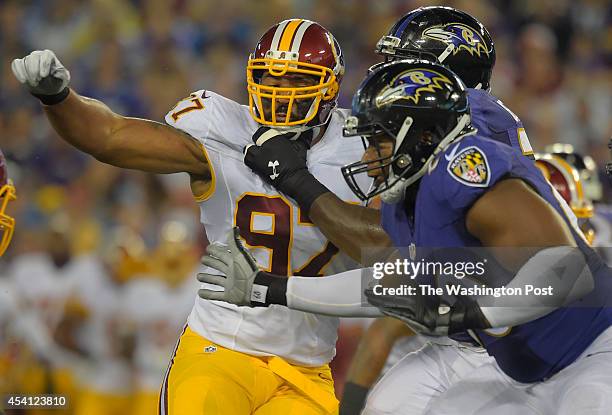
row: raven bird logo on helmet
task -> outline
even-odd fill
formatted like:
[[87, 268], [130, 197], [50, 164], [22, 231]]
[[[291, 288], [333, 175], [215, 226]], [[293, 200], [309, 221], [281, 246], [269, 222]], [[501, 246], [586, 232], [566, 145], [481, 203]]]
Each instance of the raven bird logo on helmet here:
[[460, 77], [467, 87], [489, 89], [491, 76], [495, 61], [495, 53], [494, 44], [488, 31], [476, 18], [462, 11], [448, 7], [434, 6], [419, 8], [408, 13], [398, 20], [391, 28], [387, 34], [380, 39], [376, 46], [376, 53], [383, 55], [386, 61], [397, 59], [414, 58], [423, 58], [441, 63], [447, 66]]
[[423, 31], [423, 36], [442, 42], [448, 45], [452, 46], [452, 55], [456, 54], [462, 50], [464, 50], [471, 54], [480, 57], [482, 53], [488, 56], [490, 52], [480, 34], [465, 24], [457, 23], [451, 23], [442, 26], [429, 28]]
[[442, 83], [452, 84], [448, 78], [438, 72], [424, 68], [418, 68], [416, 69], [404, 72], [395, 77], [389, 86], [383, 89], [376, 99], [376, 104], [379, 108], [397, 100], [402, 99], [412, 100], [417, 105], [422, 92], [434, 92], [435, 89], [443, 89]]
[[6, 162], [2, 152], [0, 150], [0, 256], [2, 256], [6, 250], [12, 238], [15, 226], [15, 219], [7, 214], [7, 207], [9, 202], [16, 199], [16, 193], [15, 188], [8, 177], [8, 174]]
[[[379, 158], [374, 160], [363, 160], [343, 167], [342, 172], [351, 190], [364, 202], [378, 194], [386, 203], [397, 203], [403, 199], [407, 187], [419, 180], [427, 171], [438, 155], [453, 142], [475, 131], [470, 123], [470, 113], [465, 87], [457, 75], [442, 65], [424, 60], [411, 59], [390, 62], [378, 67], [368, 74], [353, 98], [352, 116], [347, 119], [344, 130], [344, 136], [360, 136], [376, 147]], [[366, 190], [362, 189], [357, 178], [360, 174], [377, 175], [374, 187]], [[378, 142], [382, 138], [393, 140], [393, 153], [387, 156], [382, 154]]]
[[[336, 106], [339, 88], [344, 72], [344, 60], [339, 44], [330, 32], [315, 22], [303, 19], [289, 19], [281, 22], [269, 29], [260, 39], [254, 51], [249, 58], [247, 66], [247, 87], [251, 115], [258, 124], [283, 128], [312, 127], [324, 124], [329, 120], [332, 109]], [[290, 87], [261, 84], [265, 73], [277, 78], [289, 76], [307, 76], [314, 81], [313, 85]], [[300, 110], [299, 116], [295, 116], [296, 110]], [[283, 109], [279, 116], [279, 108]]]

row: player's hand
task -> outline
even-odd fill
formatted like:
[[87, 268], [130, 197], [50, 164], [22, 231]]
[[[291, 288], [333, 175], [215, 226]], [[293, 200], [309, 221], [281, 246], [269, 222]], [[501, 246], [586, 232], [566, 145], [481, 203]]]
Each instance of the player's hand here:
[[307, 171], [307, 155], [308, 145], [305, 141], [298, 138], [294, 139], [295, 133], [281, 131], [267, 127], [260, 127], [252, 137], [254, 143], [244, 148], [244, 163], [258, 174], [263, 180], [280, 190], [286, 193], [292, 189], [286, 189], [286, 182], [292, 175], [299, 174], [303, 171]]
[[24, 58], [12, 60], [11, 68], [13, 73], [20, 83], [26, 85], [30, 92], [46, 103], [44, 98], [57, 97], [61, 95], [67, 96], [67, 89], [70, 79], [70, 74], [51, 50], [45, 50], [41, 51], [34, 51]]
[[199, 289], [199, 296], [205, 299], [223, 301], [242, 306], [250, 306], [253, 282], [259, 270], [255, 260], [242, 244], [239, 238], [239, 229], [234, 227], [228, 236], [227, 245], [216, 243], [211, 244], [206, 248], [207, 253], [202, 259], [202, 263], [223, 273], [225, 275], [218, 275], [207, 273], [199, 273], [197, 277], [200, 282], [216, 285], [224, 291], [216, 291], [208, 289]]
[[489, 327], [488, 323], [475, 302], [465, 297], [456, 297], [453, 305], [449, 304], [439, 296], [418, 294], [401, 296], [397, 295], [376, 295], [371, 287], [365, 290], [365, 295], [369, 303], [379, 308], [383, 314], [396, 318], [402, 321], [415, 331], [419, 333], [434, 336], [446, 336], [464, 331], [468, 329], [477, 329]]
[[449, 334], [449, 321], [445, 317], [449, 316], [450, 307], [443, 307], [438, 297], [423, 296], [418, 294], [401, 296], [401, 295], [375, 295], [373, 289], [370, 288], [365, 290], [365, 295], [369, 303], [379, 308], [384, 314], [401, 320], [418, 333], [435, 336], [445, 336]]
[[266, 127], [260, 127], [253, 136], [254, 143], [244, 148], [244, 163], [262, 178], [266, 182], [272, 185], [279, 191], [295, 199], [304, 210], [308, 211], [311, 205], [318, 196], [330, 191], [325, 187], [307, 170], [307, 151], [309, 147], [309, 141], [303, 137], [305, 133], [299, 134], [297, 138], [295, 132], [284, 132]]

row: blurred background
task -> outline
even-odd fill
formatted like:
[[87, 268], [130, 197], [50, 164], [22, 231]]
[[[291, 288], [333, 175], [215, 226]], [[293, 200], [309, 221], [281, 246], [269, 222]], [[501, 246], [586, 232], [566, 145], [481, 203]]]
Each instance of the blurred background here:
[[[107, 415], [114, 404], [122, 414], [128, 404], [135, 408], [131, 413], [154, 413], [156, 393], [174, 343], [196, 296], [194, 270], [206, 241], [185, 175], [153, 176], [106, 166], [64, 144], [52, 131], [37, 102], [13, 78], [9, 62], [36, 49], [52, 49], [72, 74], [72, 87], [81, 94], [100, 99], [118, 113], [162, 121], [166, 112], [193, 90], [209, 89], [246, 104], [245, 64], [249, 53], [265, 30], [282, 19], [296, 17], [314, 19], [333, 32], [343, 48], [347, 69], [341, 90], [340, 106], [346, 107], [367, 68], [378, 60], [372, 51], [379, 37], [404, 13], [419, 6], [441, 4], [460, 8], [479, 18], [492, 33], [498, 54], [491, 90], [522, 119], [535, 151], [555, 142], [571, 143], [579, 152], [593, 156], [601, 173], [609, 155], [607, 143], [612, 134], [612, 74], [609, 63], [612, 56], [612, 10], [607, 0], [468, 0], [463, 1], [331, 0], [225, 0], [221, 3], [203, 0], [0, 0], [0, 147], [9, 161], [9, 174], [17, 186], [18, 200], [10, 206], [10, 213], [17, 218], [18, 228], [12, 247], [0, 261], [0, 392], [65, 392], [79, 398], [70, 411], [85, 414], [96, 413], [96, 402], [104, 401]], [[345, 323], [334, 364], [339, 392], [342, 388], [342, 376], [361, 329], [361, 323]], [[610, 201], [611, 189], [605, 178], [603, 203]]]

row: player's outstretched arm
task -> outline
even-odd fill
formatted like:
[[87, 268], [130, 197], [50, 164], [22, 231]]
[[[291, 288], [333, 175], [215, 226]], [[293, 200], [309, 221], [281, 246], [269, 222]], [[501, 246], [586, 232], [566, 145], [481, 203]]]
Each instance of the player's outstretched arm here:
[[362, 337], [349, 369], [340, 408], [340, 415], [358, 414], [363, 409], [368, 392], [380, 376], [381, 372], [396, 341], [403, 337], [415, 334], [407, 325], [397, 319], [389, 318], [381, 318], [375, 320], [368, 328]]
[[205, 288], [199, 290], [199, 296], [203, 299], [228, 302], [239, 306], [266, 307], [273, 304], [286, 306], [292, 309], [319, 314], [344, 317], [379, 317], [383, 315], [377, 308], [368, 306], [362, 298], [363, 286], [368, 285], [371, 274], [359, 269], [350, 270], [339, 274], [322, 278], [302, 277], [294, 276], [290, 278], [262, 271], [240, 240], [238, 228], [234, 228], [228, 236], [226, 245], [214, 243], [207, 246], [207, 254], [202, 259], [203, 264], [220, 272], [222, 275], [205, 272], [198, 274], [198, 281], [215, 286], [217, 289]]
[[[374, 255], [362, 255], [363, 251], [374, 247], [382, 249], [392, 245], [391, 241], [380, 225], [380, 213], [376, 210], [348, 203], [340, 199], [322, 184], [308, 171], [305, 156], [306, 148], [300, 149], [300, 139], [294, 140], [290, 138], [294, 134], [261, 127], [253, 137], [255, 144], [245, 148], [245, 163], [264, 180], [295, 200], [304, 211], [308, 212], [310, 219], [334, 245], [360, 263], [368, 266], [375, 260]], [[271, 176], [270, 163], [276, 162], [276, 174]]]
[[16, 78], [23, 84], [45, 105], [44, 109], [47, 116], [57, 133], [70, 144], [104, 162], [118, 167], [135, 169], [156, 173], [186, 172], [203, 178], [210, 177], [210, 169], [200, 144], [185, 133], [154, 121], [125, 117], [115, 113], [100, 101], [80, 96], [68, 87], [70, 75], [51, 50], [33, 52], [24, 58], [14, 60], [11, 67]]

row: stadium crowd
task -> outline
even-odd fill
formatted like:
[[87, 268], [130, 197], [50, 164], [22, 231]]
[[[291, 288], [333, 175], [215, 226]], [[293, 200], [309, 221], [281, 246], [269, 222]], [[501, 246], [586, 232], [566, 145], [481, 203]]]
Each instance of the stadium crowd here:
[[[400, 15], [419, 6], [443, 3], [472, 13], [491, 30], [498, 53], [491, 91], [521, 118], [536, 152], [555, 142], [568, 143], [594, 158], [601, 170], [609, 158], [607, 143], [612, 134], [612, 106], [610, 58], [612, 54], [612, 10], [606, 0], [487, 1], [311, 0], [209, 1], [185, 0], [0, 0], [0, 145], [9, 162], [9, 173], [17, 187], [18, 199], [10, 208], [18, 227], [13, 245], [0, 263], [0, 393], [81, 389], [81, 394], [115, 395], [119, 409], [128, 400], [139, 402], [138, 393], [144, 394], [142, 413], [148, 413], [173, 344], [197, 293], [194, 270], [206, 241], [185, 175], [155, 176], [108, 167], [68, 146], [55, 136], [37, 101], [27, 95], [10, 72], [10, 61], [37, 49], [52, 49], [71, 72], [73, 88], [84, 95], [100, 99], [118, 113], [161, 121], [174, 104], [194, 90], [209, 88], [246, 104], [245, 67], [247, 57], [261, 33], [281, 19], [298, 16], [315, 20], [333, 32], [343, 48], [347, 67], [339, 103], [345, 108], [368, 67], [379, 59], [372, 51], [378, 39]], [[87, 406], [93, 399], [73, 408], [84, 413], [96, 413]], [[93, 333], [109, 340], [106, 345], [92, 344]], [[12, 303], [20, 315], [18, 324], [5, 304]], [[604, 203], [612, 197], [608, 181], [604, 180]], [[340, 358], [335, 364], [340, 373], [345, 365]], [[153, 343], [160, 347], [142, 350], [142, 345]], [[164, 338], [151, 341], [152, 332]], [[340, 357], [349, 354], [339, 346]]]

